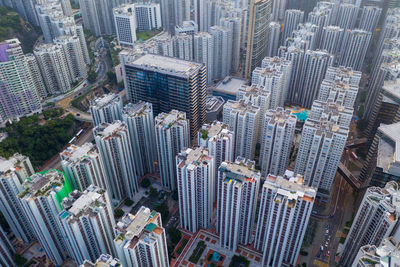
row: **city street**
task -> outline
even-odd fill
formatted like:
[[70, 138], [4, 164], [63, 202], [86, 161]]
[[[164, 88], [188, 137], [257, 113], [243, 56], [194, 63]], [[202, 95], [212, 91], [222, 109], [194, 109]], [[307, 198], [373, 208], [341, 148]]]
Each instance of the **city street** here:
[[340, 175], [337, 175], [335, 182], [332, 188], [333, 191], [329, 205], [324, 209], [320, 207], [315, 207], [310, 221], [312, 220], [317, 221], [314, 239], [311, 245], [303, 250], [308, 252], [308, 256], [301, 256], [300, 263], [305, 262], [309, 266], [335, 266], [335, 255], [341, 235], [341, 230], [345, 222], [351, 219], [353, 212], [354, 198], [352, 189]]

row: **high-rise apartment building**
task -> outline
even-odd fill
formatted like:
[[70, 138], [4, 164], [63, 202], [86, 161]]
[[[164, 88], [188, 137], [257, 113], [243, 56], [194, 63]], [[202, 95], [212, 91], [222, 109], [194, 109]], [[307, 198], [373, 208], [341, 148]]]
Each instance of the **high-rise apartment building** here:
[[269, 174], [276, 175], [283, 175], [289, 163], [290, 156], [292, 145], [293, 145], [295, 129], [297, 120], [295, 116], [291, 114], [291, 110], [280, 108], [268, 110], [263, 118], [264, 122], [263, 123], [259, 163], [261, 167], [261, 172], [264, 177]]
[[220, 19], [219, 24], [220, 25], [230, 29], [232, 37], [232, 43], [231, 60], [230, 73], [236, 74], [238, 72], [239, 68], [241, 55], [240, 52], [242, 36], [242, 18], [239, 16], [234, 15], [236, 16], [232, 17], [225, 17]]
[[312, 187], [319, 188], [321, 195], [327, 198], [324, 194], [329, 196], [329, 193], [335, 177], [338, 165], [344, 149], [349, 129], [345, 127], [340, 126], [335, 122], [333, 122], [321, 117], [316, 120], [312, 119], [307, 119], [303, 127], [299, 148], [296, 160], [294, 173], [304, 176], [305, 183]]
[[71, 88], [71, 78], [68, 64], [67, 59], [70, 55], [66, 54], [62, 46], [58, 44], [53, 44], [49, 43], [47, 44], [42, 44], [35, 47], [33, 52], [36, 58], [42, 74], [48, 92], [52, 94], [58, 94], [68, 92]]
[[108, 1], [100, 0], [79, 0], [80, 11], [81, 11], [83, 22], [84, 27], [90, 30], [95, 36], [99, 36], [103, 34], [110, 35], [115, 34], [115, 28], [113, 12], [113, 8], [117, 7], [122, 4], [129, 3], [129, 1], [125, 0], [112, 0]]
[[351, 107], [344, 107], [340, 101], [324, 101], [314, 100], [309, 116], [310, 119], [315, 121], [322, 120], [328, 120], [335, 123], [341, 127], [349, 128], [350, 124], [352, 120], [354, 109]]
[[136, 104], [129, 103], [122, 109], [122, 119], [127, 125], [135, 160], [136, 166], [136, 170], [139, 176], [141, 176], [147, 173], [152, 173], [155, 169], [154, 164], [157, 159], [156, 146], [155, 142], [154, 121], [153, 111], [151, 103], [143, 102], [141, 101]]
[[262, 112], [265, 113], [265, 110], [269, 108], [274, 109], [278, 107], [283, 107], [283, 105], [287, 95], [287, 78], [288, 80], [287, 72], [274, 68], [271, 66], [267, 66], [263, 68], [258, 67], [254, 69], [252, 76], [252, 86], [254, 86], [262, 88], [261, 91], [266, 91], [262, 94], [266, 95], [268, 92], [269, 96], [268, 99], [269, 101], [265, 107], [267, 108]]
[[139, 31], [147, 31], [155, 29], [159, 29], [163, 26], [162, 23], [160, 5], [159, 3], [147, 2], [148, 3], [144, 2], [140, 3], [136, 3], [134, 4], [136, 16], [136, 29]]
[[287, 0], [273, 0], [272, 3], [272, 12], [271, 16], [274, 21], [282, 21], [284, 18], [285, 11], [287, 6]]
[[342, 3], [336, 8], [335, 13], [336, 11], [335, 18], [335, 25], [339, 26], [341, 28], [346, 32], [348, 30], [353, 30], [356, 24], [357, 19], [358, 17], [359, 7], [353, 4], [349, 3]]
[[0, 43], [0, 90], [2, 94], [0, 98], [0, 124], [4, 124], [7, 120], [14, 119], [24, 116], [28, 116], [41, 111], [40, 95], [37, 90], [28, 65], [19, 42], [18, 39], [10, 39]]
[[85, 64], [90, 65], [90, 60], [88, 50], [84, 33], [82, 25], [77, 25], [73, 17], [71, 15], [70, 17], [63, 15], [58, 14], [51, 17], [50, 21], [54, 36], [57, 37], [65, 35], [72, 36], [76, 36], [79, 38], [79, 42], [81, 47], [81, 52], [83, 56]]
[[223, 110], [223, 122], [228, 125], [229, 130], [235, 133], [235, 148], [234, 157], [240, 156], [250, 160], [254, 158], [255, 149], [258, 139], [258, 132], [260, 120], [259, 118], [260, 114], [260, 108], [254, 105], [250, 102], [243, 100], [236, 101], [228, 100], [225, 104]]
[[348, 30], [344, 32], [343, 43], [340, 51], [339, 66], [352, 67], [354, 70], [361, 71], [363, 66], [364, 61], [372, 36], [371, 32], [364, 31], [364, 30], [355, 29], [353, 30]]
[[382, 9], [376, 6], [367, 6], [367, 5], [362, 8], [360, 20], [358, 24], [358, 28], [366, 31], [374, 33], [376, 30], [381, 16], [382, 10]]
[[85, 28], [89, 29], [95, 36], [99, 36], [103, 33], [100, 27], [100, 21], [98, 21], [102, 18], [98, 16], [98, 12], [100, 12], [100, 6], [97, 5], [96, 1], [92, 0], [79, 0], [79, 4], [82, 15], [83, 23]]
[[309, 22], [313, 24], [318, 26], [319, 28], [317, 35], [317, 40], [319, 43], [319, 40], [324, 26], [325, 27], [334, 24], [335, 20], [335, 9], [336, 11], [335, 3], [331, 2], [324, 1], [320, 1], [319, 3], [318, 1], [312, 12], [308, 13], [307, 20], [307, 22]]
[[[383, 86], [385, 81], [392, 80], [396, 78], [400, 70], [399, 66], [400, 56], [400, 38], [386, 38], [382, 44], [382, 50], [379, 55], [376, 59], [375, 65], [371, 73], [371, 79], [369, 83], [368, 90], [366, 105], [367, 109], [364, 115], [364, 119], [371, 119], [377, 99]], [[400, 13], [399, 15], [399, 23], [400, 21]]]
[[206, 68], [204, 64], [192, 62], [156, 55], [147, 54], [132, 61], [126, 63], [124, 67], [125, 87], [127, 90], [127, 97], [133, 104], [140, 100], [152, 103], [155, 116], [162, 112], [169, 112], [174, 109], [185, 112], [190, 122], [190, 131], [192, 138], [197, 134], [197, 130], [205, 123], [206, 107], [205, 100], [207, 79]]
[[354, 104], [357, 97], [359, 87], [359, 83], [361, 78], [361, 72], [352, 70], [351, 68], [339, 67], [329, 67], [326, 74], [324, 79], [321, 84], [318, 96], [318, 100], [321, 101], [339, 102], [345, 107], [350, 109], [354, 107]]
[[320, 85], [325, 75], [327, 68], [333, 64], [333, 55], [332, 55], [325, 51], [315, 50], [317, 51], [307, 50], [304, 55], [304, 58], [301, 73], [299, 84], [299, 88], [297, 98], [297, 103], [304, 107], [311, 107], [312, 103], [316, 98], [318, 94]]
[[60, 227], [63, 234], [70, 257], [78, 264], [82, 264], [85, 259], [95, 261], [102, 253], [115, 254], [114, 241], [114, 232], [115, 222], [113, 212], [108, 194], [105, 190], [93, 185], [91, 185], [82, 192], [76, 190], [68, 195], [70, 196], [66, 198], [62, 201], [63, 212], [62, 210], [59, 215], [60, 221]]
[[396, 66], [397, 70], [394, 72], [389, 74], [391, 77], [387, 80], [379, 90], [378, 96], [375, 100], [374, 106], [368, 108], [372, 108], [371, 115], [369, 119], [368, 124], [365, 135], [370, 139], [372, 139], [372, 137], [381, 123], [387, 124], [391, 124], [400, 121], [400, 97], [398, 94], [398, 90], [400, 82], [400, 78], [397, 78], [400, 72], [399, 65], [397, 62]]
[[304, 11], [299, 10], [295, 9], [289, 9], [285, 11], [284, 21], [282, 37], [282, 44], [287, 38], [292, 36], [292, 32], [297, 29], [299, 24], [304, 22]]
[[342, 45], [343, 35], [343, 29], [337, 26], [329, 25], [330, 26], [323, 27], [320, 41], [319, 48], [321, 50], [325, 50], [336, 57]]
[[168, 267], [169, 264], [165, 229], [162, 227], [161, 214], [142, 206], [136, 214], [126, 214], [117, 225], [115, 229], [116, 235], [114, 242], [118, 257], [120, 260], [123, 266], [134, 266], [143, 267], [147, 266], [158, 267]]
[[101, 123], [93, 129], [93, 133], [95, 141], [100, 153], [100, 156], [107, 182], [107, 190], [113, 200], [120, 201], [126, 197], [128, 197], [132, 199], [138, 190], [138, 185], [135, 167], [135, 161], [139, 159], [134, 158], [133, 147], [129, 136], [128, 127], [125, 123], [117, 120], [111, 124], [107, 123]]
[[[209, 32], [212, 35], [214, 47], [213, 55], [214, 53], [213, 66], [213, 70], [214, 74], [213, 79], [222, 79], [230, 74], [232, 58], [232, 30], [226, 27], [222, 26], [211, 26]], [[220, 56], [214, 56], [218, 54]]]
[[48, 94], [39, 66], [35, 56], [31, 53], [25, 55], [25, 59], [29, 70], [32, 77], [32, 80], [35, 88], [37, 92], [42, 99], [47, 97]]
[[400, 129], [400, 124], [398, 121], [397, 123], [385, 125], [378, 127], [374, 138], [370, 147], [364, 164], [360, 174], [359, 179], [361, 181], [366, 185], [382, 187], [390, 181], [400, 182], [400, 174], [399, 170], [400, 160], [400, 156], [396, 152], [400, 145], [400, 139], [397, 134]]
[[113, 9], [113, 13], [115, 26], [115, 30], [117, 34], [118, 43], [123, 46], [133, 47], [136, 40], [136, 20], [135, 4], [124, 4]]
[[188, 148], [190, 143], [189, 130], [189, 122], [186, 118], [186, 114], [184, 112], [180, 112], [176, 110], [173, 110], [169, 113], [160, 113], [155, 119], [155, 131], [156, 141], [158, 160], [162, 184], [165, 187], [171, 190], [176, 189], [176, 161], [175, 157], [184, 149]]
[[271, 12], [272, 7], [271, 0], [250, 0], [249, 4], [248, 15], [248, 24], [246, 53], [246, 57], [244, 65], [244, 77], [249, 78], [252, 72], [256, 67], [260, 66], [263, 59], [266, 55], [267, 51], [266, 46], [269, 42], [268, 26], [270, 22]]
[[396, 238], [392, 237], [388, 237], [384, 239], [379, 245], [365, 245], [360, 248], [351, 266], [358, 267], [369, 266], [373, 262], [377, 266], [385, 266], [388, 262], [391, 263], [400, 262], [400, 245]]
[[81, 191], [83, 191], [92, 184], [101, 187], [99, 188], [107, 189], [107, 183], [105, 179], [105, 175], [102, 164], [100, 159], [100, 155], [96, 146], [91, 143], [85, 143], [84, 145], [78, 146], [73, 144], [68, 147], [62, 152], [60, 154], [61, 161], [61, 165], [65, 173], [69, 179], [74, 189]]
[[215, 191], [215, 175], [214, 158], [211, 157], [208, 150], [199, 147], [194, 149], [188, 148], [179, 153], [176, 158], [177, 181], [180, 221], [180, 226], [186, 230], [195, 233], [201, 228], [206, 229], [210, 227], [211, 225], [214, 195]]
[[7, 159], [0, 158], [0, 209], [11, 230], [18, 239], [22, 240], [22, 242], [27, 243], [31, 242], [34, 238], [33, 234], [20, 202], [17, 195], [23, 191], [22, 183], [35, 172], [28, 157], [16, 153], [15, 155], [6, 160]]
[[268, 45], [268, 50], [266, 56], [271, 57], [277, 56], [280, 40], [281, 24], [278, 22], [273, 21], [269, 23], [269, 37], [270, 39]]
[[192, 61], [193, 59], [193, 36], [185, 33], [180, 33], [173, 36], [172, 39], [174, 55], [174, 57], [176, 57], [183, 60]]
[[57, 30], [53, 28], [52, 22], [52, 18], [55, 17], [60, 17], [64, 15], [61, 5], [59, 2], [52, 2], [44, 3], [35, 5], [36, 12], [43, 35], [44, 42], [48, 43], [52, 43], [53, 39], [57, 36], [55, 32], [53, 31]]
[[118, 94], [109, 93], [97, 98], [93, 99], [90, 103], [90, 112], [92, 116], [94, 127], [102, 123], [111, 123], [117, 120], [122, 120], [122, 110], [123, 106], [122, 97]]
[[194, 61], [205, 64], [207, 71], [207, 83], [211, 83], [215, 74], [214, 73], [214, 45], [213, 36], [206, 32], [199, 32], [193, 35], [193, 57]]
[[183, 21], [182, 23], [175, 26], [175, 34], [180, 34], [184, 33], [186, 34], [193, 35], [198, 32], [198, 26], [196, 22], [192, 20], [185, 20], [187, 21]]
[[373, 187], [368, 188], [359, 207], [345, 242], [344, 247], [340, 256], [340, 264], [344, 266], [350, 265], [353, 261], [361, 247], [367, 245], [373, 245], [377, 246], [387, 237], [391, 236], [394, 229], [398, 222], [399, 212], [399, 205], [397, 201], [399, 194], [399, 185], [393, 181], [386, 184], [385, 188]]
[[286, 171], [283, 176], [267, 175], [261, 191], [260, 209], [258, 213], [257, 226], [255, 240], [255, 248], [263, 252], [262, 266], [276, 266], [295, 265], [298, 257], [316, 196], [316, 189], [303, 184], [302, 176], [298, 175], [296, 176], [290, 171]]
[[283, 58], [286, 60], [290, 61], [292, 66], [291, 69], [287, 96], [287, 100], [292, 103], [296, 102], [299, 93], [298, 84], [300, 80], [303, 62], [304, 54], [304, 50], [292, 45], [288, 47], [282, 46], [279, 48], [278, 53], [279, 57]]
[[289, 46], [293, 45], [304, 50], [304, 51], [309, 50], [314, 50], [318, 47], [319, 39], [319, 28], [318, 26], [308, 22], [304, 23], [302, 23], [298, 25], [297, 29], [292, 32], [292, 36], [287, 38], [284, 42], [285, 46]]
[[214, 175], [215, 173], [214, 197], [213, 201], [216, 201], [218, 184], [217, 173], [218, 169], [222, 162], [226, 161], [233, 162], [234, 158], [234, 145], [235, 139], [234, 132], [230, 131], [227, 125], [223, 123], [218, 121], [214, 121], [213, 123], [203, 125], [201, 129], [199, 130], [197, 138], [199, 146], [203, 148], [208, 149], [209, 156], [213, 158], [215, 162], [214, 164], [215, 168]]
[[69, 181], [62, 172], [55, 170], [51, 170], [43, 173], [37, 173], [33, 175], [23, 183], [24, 190], [18, 196], [29, 224], [31, 227], [34, 237], [38, 241], [48, 257], [55, 263], [60, 265], [67, 257], [68, 253], [66, 241], [61, 230], [58, 216], [62, 208], [61, 203], [64, 198], [72, 191], [72, 187]]
[[4, 231], [0, 225], [0, 264], [3, 266], [14, 266], [15, 264], [14, 259], [13, 261], [13, 256], [15, 252], [15, 249], [8, 237], [6, 233]]
[[250, 243], [252, 238], [257, 202], [260, 180], [260, 173], [254, 170], [255, 161], [246, 160], [243, 158], [238, 158], [235, 163], [227, 162], [222, 163], [218, 170], [218, 180], [217, 219], [217, 232], [220, 238], [220, 246], [235, 251], [238, 244], [246, 245]]
[[87, 70], [85, 61], [84, 56], [82, 52], [82, 48], [79, 37], [76, 35], [64, 35], [55, 38], [54, 41], [55, 44], [60, 46], [64, 53], [72, 83], [73, 82], [82, 80], [87, 78]]
[[[284, 101], [287, 99], [289, 89], [291, 73], [292, 71], [292, 63], [290, 60], [286, 60], [285, 58], [276, 56], [278, 57], [267, 57], [262, 60], [261, 68], [270, 68], [281, 71], [283, 74], [284, 81], [283, 90], [286, 93], [282, 93]], [[252, 83], [255, 78], [256, 77], [252, 77]]]
[[171, 34], [173, 34], [176, 25], [180, 25], [184, 21], [190, 20], [190, 0], [160, 0], [161, 6], [161, 15], [163, 28]]

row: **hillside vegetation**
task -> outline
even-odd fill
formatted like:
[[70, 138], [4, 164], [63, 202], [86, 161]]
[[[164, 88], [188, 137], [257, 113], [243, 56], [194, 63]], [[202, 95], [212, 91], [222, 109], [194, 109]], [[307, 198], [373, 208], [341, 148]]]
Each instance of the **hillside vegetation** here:
[[21, 17], [17, 13], [11, 9], [7, 7], [0, 7], [0, 42], [8, 39], [17, 38], [20, 40], [23, 49], [25, 53], [32, 52], [34, 44], [39, 36], [37, 29], [33, 28], [28, 22], [23, 21]]

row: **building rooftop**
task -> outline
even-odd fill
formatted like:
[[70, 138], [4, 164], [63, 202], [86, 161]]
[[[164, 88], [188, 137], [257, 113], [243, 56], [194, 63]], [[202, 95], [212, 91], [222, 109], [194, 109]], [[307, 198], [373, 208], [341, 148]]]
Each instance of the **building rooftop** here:
[[19, 165], [25, 160], [30, 159], [26, 156], [22, 155], [18, 153], [15, 153], [15, 154], [7, 159], [0, 157], [0, 175], [2, 175], [8, 172], [13, 171], [17, 171], [23, 167]]
[[187, 121], [186, 118], [186, 113], [184, 112], [179, 111], [175, 110], [172, 110], [168, 113], [159, 113], [155, 119], [156, 126], [164, 126], [162, 127], [170, 128], [173, 124], [182, 122], [183, 121]]
[[119, 121], [115, 121], [111, 124], [107, 123], [102, 123], [93, 129], [93, 132], [95, 136], [110, 137], [112, 137], [117, 136], [120, 131], [127, 131], [127, 125], [123, 122]]
[[132, 117], [136, 117], [141, 115], [144, 113], [152, 113], [152, 104], [148, 102], [140, 101], [139, 102], [135, 104], [131, 103], [129, 103], [123, 107], [122, 111], [122, 115], [125, 116]]
[[120, 261], [120, 260], [109, 255], [103, 254], [95, 261], [97, 262], [93, 263], [91, 261], [87, 260], [83, 261], [85, 262], [79, 267], [126, 267], [122, 265]]
[[183, 60], [175, 58], [158, 55], [150, 54], [146, 54], [127, 64], [134, 67], [142, 68], [153, 71], [158, 72], [165, 73], [170, 75], [179, 76], [183, 76], [187, 78], [196, 73], [202, 68], [205, 64], [188, 61]]
[[81, 215], [96, 215], [95, 211], [96, 207], [101, 207], [107, 204], [103, 203], [102, 196], [106, 191], [94, 185], [91, 185], [83, 192], [76, 190], [70, 193], [68, 197], [64, 198], [61, 204], [64, 210], [58, 215], [62, 219], [67, 219], [69, 223], [75, 220], [78, 220]]
[[397, 123], [389, 125], [381, 125], [377, 130], [384, 135], [379, 139], [378, 148], [377, 162], [377, 166], [383, 169], [384, 173], [385, 171], [394, 175], [400, 176], [400, 123]]
[[113, 8], [113, 13], [117, 15], [133, 16], [133, 12], [135, 7], [133, 4], [125, 3], [127, 4], [123, 4], [117, 7]]
[[73, 144], [67, 147], [64, 151], [60, 153], [60, 156], [61, 160], [65, 160], [71, 162], [79, 161], [91, 151], [95, 150], [96, 148], [94, 144], [90, 143], [85, 143], [84, 145], [80, 146], [75, 145]]
[[178, 168], [182, 168], [185, 164], [189, 166], [187, 168], [192, 170], [196, 168], [195, 167], [203, 164], [207, 165], [210, 164], [206, 161], [211, 161], [212, 159], [209, 155], [209, 151], [206, 149], [199, 147], [195, 148], [188, 148], [181, 151], [182, 152], [177, 155], [177, 160], [180, 160], [181, 162], [178, 166]]
[[225, 102], [223, 98], [219, 96], [206, 96], [206, 112], [216, 112], [221, 109]]
[[283, 125], [288, 121], [292, 121], [293, 124], [296, 124], [297, 120], [297, 117], [293, 114], [291, 109], [284, 109], [281, 107], [277, 107], [279, 108], [267, 110], [265, 117], [267, 117], [271, 118], [269, 122], [271, 124], [278, 123], [276, 124]]
[[229, 76], [228, 76], [218, 83], [214, 90], [215, 91], [217, 91], [229, 94], [235, 95], [238, 93], [237, 92], [241, 86], [247, 83], [247, 80], [245, 79]]
[[[144, 231], [144, 230], [148, 232], [155, 232], [157, 235], [160, 231], [160, 229], [163, 231], [157, 224], [160, 214], [156, 211], [152, 211], [148, 208], [142, 206], [136, 214], [137, 215], [130, 214], [126, 214], [117, 224], [116, 228], [117, 236], [114, 241], [119, 246], [123, 245], [128, 247], [132, 247], [134, 245], [130, 243], [137, 242], [136, 238], [140, 238]], [[132, 241], [127, 243], [126, 241]]]
[[103, 108], [109, 105], [120, 104], [122, 105], [122, 99], [120, 95], [118, 94], [108, 93], [110, 94], [105, 94], [100, 97], [93, 99], [90, 103], [91, 106], [96, 108], [99, 109]]
[[241, 114], [244, 114], [248, 112], [251, 113], [255, 113], [259, 112], [260, 108], [244, 100], [235, 101], [231, 100], [228, 100], [224, 106], [224, 108], [227, 107], [231, 108], [232, 110]]
[[400, 103], [400, 78], [398, 78], [394, 80], [389, 80], [385, 81], [383, 86], [382, 89], [384, 92], [385, 96], [392, 98], [392, 100], [396, 100], [396, 102]]
[[302, 199], [310, 202], [314, 202], [317, 193], [317, 189], [304, 184], [303, 177], [300, 175], [294, 175], [293, 171], [286, 170], [284, 175], [280, 176], [268, 175], [265, 180], [263, 187], [267, 187], [269, 188], [276, 189], [278, 194], [286, 197], [289, 199], [293, 199], [298, 200], [296, 199], [302, 198]]
[[72, 186], [67, 178], [63, 172], [54, 169], [48, 171], [40, 172], [33, 175], [29, 178], [23, 183], [24, 191], [19, 194], [19, 198], [24, 199], [35, 199], [36, 197], [43, 196], [48, 197], [50, 193], [54, 193], [57, 201], [60, 206], [63, 199], [69, 195], [73, 190]]
[[223, 172], [225, 176], [224, 181], [230, 183], [232, 180], [240, 185], [246, 181], [251, 182], [255, 182], [259, 180], [261, 176], [259, 172], [254, 169], [255, 165], [255, 162], [247, 159], [247, 160], [239, 156], [234, 163], [230, 162], [222, 162], [220, 167], [218, 169], [219, 172]]

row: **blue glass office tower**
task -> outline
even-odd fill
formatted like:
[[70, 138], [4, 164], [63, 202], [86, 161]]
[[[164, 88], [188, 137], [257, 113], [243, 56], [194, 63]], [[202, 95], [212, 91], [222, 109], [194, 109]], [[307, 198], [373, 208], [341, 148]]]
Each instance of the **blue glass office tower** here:
[[190, 130], [192, 139], [196, 135], [199, 128], [205, 123], [206, 113], [206, 105], [205, 103], [207, 79], [206, 68], [204, 64], [151, 54], [146, 54], [125, 64], [125, 70], [127, 97], [133, 104], [141, 100], [154, 104], [153, 105], [154, 116], [164, 111], [167, 113], [173, 109], [185, 112], [187, 117], [190, 121]]

